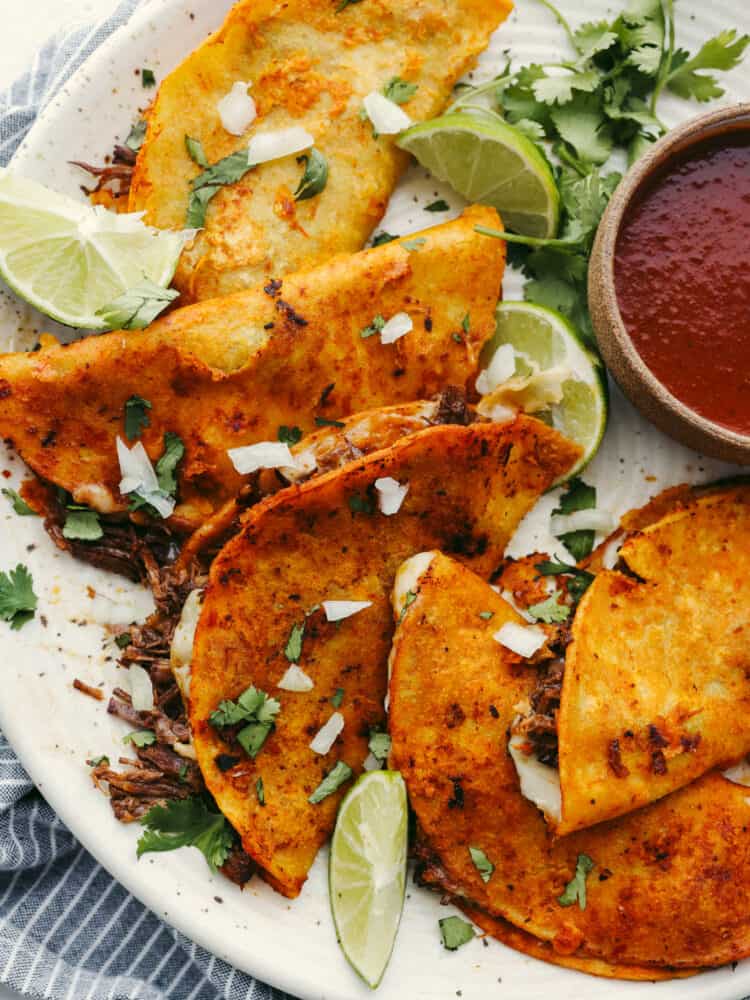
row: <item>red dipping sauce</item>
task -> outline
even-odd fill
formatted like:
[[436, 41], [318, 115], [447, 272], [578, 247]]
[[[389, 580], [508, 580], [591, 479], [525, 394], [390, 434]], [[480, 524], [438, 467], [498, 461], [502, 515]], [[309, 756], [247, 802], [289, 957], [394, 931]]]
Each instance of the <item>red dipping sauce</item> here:
[[747, 126], [721, 132], [672, 157], [637, 193], [619, 234], [615, 258], [615, 285], [622, 319], [641, 358], [661, 383], [684, 404], [708, 420], [740, 433], [750, 435], [750, 130]]

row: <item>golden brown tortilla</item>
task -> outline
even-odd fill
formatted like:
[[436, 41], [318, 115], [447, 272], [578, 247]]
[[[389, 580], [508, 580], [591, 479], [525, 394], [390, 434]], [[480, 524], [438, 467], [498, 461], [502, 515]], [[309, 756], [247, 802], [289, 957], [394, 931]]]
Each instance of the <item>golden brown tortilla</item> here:
[[[269, 882], [285, 896], [297, 896], [316, 853], [332, 829], [342, 790], [314, 806], [308, 797], [338, 760], [343, 760], [358, 774], [366, 757], [369, 726], [383, 725], [388, 657], [394, 625], [388, 598], [397, 566], [412, 553], [437, 546], [453, 552], [483, 575], [490, 576], [518, 522], [544, 490], [574, 463], [580, 449], [540, 422], [523, 416], [508, 424], [440, 425], [403, 438], [389, 448], [270, 497], [247, 513], [241, 532], [225, 546], [213, 564], [195, 644], [190, 700], [190, 717], [197, 755], [207, 786]], [[254, 761], [241, 752], [239, 764], [222, 773], [215, 759], [228, 748], [207, 720], [222, 699], [234, 699], [252, 684], [282, 701], [276, 729]], [[310, 693], [291, 693], [276, 688], [289, 663], [284, 650], [293, 626], [307, 622], [300, 665], [316, 684]], [[330, 700], [339, 687], [344, 693], [340, 708], [347, 724], [329, 754], [317, 756], [308, 745], [334, 710]], [[399, 512], [385, 517], [375, 506], [374, 481], [387, 476], [410, 485]], [[321, 611], [309, 612], [325, 600], [371, 600], [372, 606], [337, 625], [326, 623]], [[266, 805], [260, 807], [254, 791], [259, 776], [264, 782]]]
[[[312, 270], [288, 276], [282, 282], [177, 310], [142, 331], [116, 332], [70, 344], [0, 357], [0, 430], [37, 474], [69, 491], [76, 501], [106, 513], [128, 509], [119, 491], [120, 474], [115, 445], [116, 435], [124, 436], [124, 405], [135, 394], [152, 403], [142, 441], [153, 462], [162, 454], [165, 432], [177, 433], [187, 449], [178, 471], [179, 501], [170, 526], [185, 532], [196, 528], [247, 481], [235, 472], [226, 449], [276, 438], [281, 424], [313, 431], [318, 420], [335, 419], [375, 406], [427, 398], [452, 383], [472, 392], [480, 349], [493, 332], [505, 260], [504, 243], [474, 232], [476, 222], [498, 225], [495, 210], [476, 206], [454, 221], [422, 232], [420, 249], [410, 252], [398, 241], [362, 253], [336, 257]], [[401, 310], [409, 313], [414, 329], [393, 344], [381, 344], [378, 335], [362, 338], [361, 331], [379, 314], [388, 319]], [[469, 333], [461, 326], [468, 313]]]
[[[750, 800], [745, 789], [712, 772], [645, 809], [575, 834], [554, 838], [538, 808], [520, 794], [517, 772], [507, 750], [508, 727], [536, 681], [536, 673], [491, 637], [505, 621], [521, 621], [509, 605], [470, 570], [445, 556], [435, 556], [394, 636], [390, 690], [391, 767], [401, 770], [418, 823], [445, 889], [551, 945], [557, 955], [612, 964], [686, 970], [738, 960], [750, 953]], [[564, 907], [557, 901], [574, 874], [579, 855], [587, 854], [596, 865], [586, 881], [587, 904]], [[496, 868], [486, 884], [472, 862], [468, 847], [480, 848]], [[493, 611], [490, 621], [479, 615]]]
[[711, 768], [738, 760], [750, 750], [750, 730], [745, 719], [750, 708], [750, 487], [738, 487], [680, 503], [674, 511], [629, 536], [619, 552], [624, 571], [601, 571], [582, 600], [572, 625], [573, 642], [568, 646], [558, 727], [562, 812], [558, 833], [567, 833], [631, 811], [689, 783]]
[[[146, 222], [162, 229], [184, 227], [191, 182], [201, 171], [186, 151], [185, 136], [200, 140], [211, 165], [246, 147], [252, 135], [298, 126], [308, 129], [329, 165], [328, 183], [320, 195], [298, 202], [292, 197], [304, 170], [294, 156], [258, 166], [238, 182], [220, 188], [207, 208], [205, 227], [183, 254], [174, 281], [186, 302], [224, 295], [255, 286], [266, 279], [319, 264], [336, 253], [360, 250], [382, 215], [389, 197], [409, 158], [395, 146], [395, 136], [375, 136], [370, 121], [360, 117], [363, 98], [397, 76], [418, 87], [402, 109], [418, 122], [441, 112], [457, 79], [468, 70], [512, 7], [510, 0], [369, 0], [340, 7], [338, 0], [239, 0], [221, 27], [163, 80], [148, 118], [148, 133], [137, 160], [129, 198], [129, 211], [145, 211]], [[259, 116], [242, 136], [231, 135], [222, 125], [216, 106], [237, 81], [249, 82]]]

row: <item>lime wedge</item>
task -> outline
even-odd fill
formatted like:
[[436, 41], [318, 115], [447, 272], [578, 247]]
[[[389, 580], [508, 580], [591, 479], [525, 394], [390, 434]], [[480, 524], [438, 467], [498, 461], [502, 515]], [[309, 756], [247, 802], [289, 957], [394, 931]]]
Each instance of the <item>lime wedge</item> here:
[[405, 889], [408, 818], [406, 788], [399, 772], [374, 771], [363, 774], [341, 802], [331, 846], [329, 876], [331, 906], [338, 939], [347, 960], [370, 987], [375, 988], [381, 980], [391, 955], [402, 912]]
[[[497, 350], [507, 343], [513, 347], [515, 366], [514, 383], [519, 376], [522, 387], [524, 376], [533, 376], [527, 389], [519, 389], [516, 401], [523, 407], [524, 390], [540, 406], [544, 391], [561, 389], [561, 400], [537, 411], [535, 415], [551, 424], [567, 437], [581, 445], [583, 452], [581, 459], [565, 478], [575, 475], [589, 462], [598, 449], [607, 426], [608, 410], [608, 393], [605, 369], [601, 361], [588, 347], [582, 337], [566, 318], [554, 310], [526, 302], [502, 302], [496, 310], [496, 333], [482, 351], [481, 366], [487, 369]], [[503, 384], [497, 389], [502, 402]]]
[[491, 205], [497, 209], [508, 229], [524, 235], [540, 238], [554, 238], [558, 227], [560, 203], [559, 194], [550, 166], [536, 145], [525, 135], [491, 112], [476, 114], [458, 111], [415, 125], [399, 135], [398, 145], [410, 153], [437, 178], [448, 183], [469, 201]]
[[182, 233], [158, 230], [145, 226], [137, 215], [113, 213], [61, 195], [4, 169], [0, 169], [0, 275], [14, 292], [42, 312], [65, 325], [95, 330], [106, 328], [97, 310], [110, 304], [126, 291], [144, 283], [144, 278], [164, 287], [171, 281], [184, 241]]

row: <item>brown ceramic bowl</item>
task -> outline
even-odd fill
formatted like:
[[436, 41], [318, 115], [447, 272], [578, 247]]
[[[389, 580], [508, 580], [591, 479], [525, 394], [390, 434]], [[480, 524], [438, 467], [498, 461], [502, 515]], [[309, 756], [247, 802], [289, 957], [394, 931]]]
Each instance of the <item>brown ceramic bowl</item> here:
[[616, 190], [600, 224], [590, 261], [588, 290], [590, 312], [600, 351], [608, 368], [625, 394], [647, 419], [673, 438], [707, 455], [750, 466], [750, 437], [730, 430], [697, 414], [668, 391], [641, 359], [623, 322], [618, 305], [615, 284], [615, 250], [621, 226], [641, 185], [672, 156], [705, 139], [737, 127], [750, 126], [750, 104], [740, 104], [710, 112], [690, 120], [661, 139], [629, 170]]

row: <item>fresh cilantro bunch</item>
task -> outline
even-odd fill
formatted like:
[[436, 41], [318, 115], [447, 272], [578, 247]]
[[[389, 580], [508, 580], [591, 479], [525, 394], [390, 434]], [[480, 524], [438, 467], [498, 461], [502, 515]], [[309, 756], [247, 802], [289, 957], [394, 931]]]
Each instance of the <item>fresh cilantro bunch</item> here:
[[634, 0], [614, 19], [586, 23], [574, 30], [550, 0], [538, 0], [552, 12], [567, 34], [572, 56], [557, 63], [528, 65], [512, 71], [509, 63], [498, 77], [477, 87], [465, 88], [450, 109], [476, 110], [488, 97], [505, 119], [535, 141], [544, 141], [559, 164], [554, 169], [561, 197], [562, 221], [557, 239], [539, 240], [509, 234], [505, 237], [512, 246], [511, 263], [521, 267], [529, 279], [524, 292], [526, 299], [559, 310], [594, 343], [588, 311], [586, 286], [589, 257], [599, 220], [621, 176], [617, 172], [602, 173], [603, 166], [614, 152], [625, 153], [631, 163], [668, 129], [658, 116], [657, 102], [666, 89], [685, 99], [707, 101], [722, 96], [724, 91], [711, 71], [728, 71], [739, 63], [750, 41], [750, 37], [728, 29], [709, 39], [695, 55], [675, 46], [674, 0]]
[[201, 850], [213, 872], [226, 862], [234, 840], [232, 829], [223, 815], [198, 796], [182, 800], [171, 800], [162, 805], [154, 805], [141, 820], [145, 829], [137, 844], [137, 856], [141, 857], [145, 853], [157, 851], [170, 851], [183, 846], [193, 846]]

